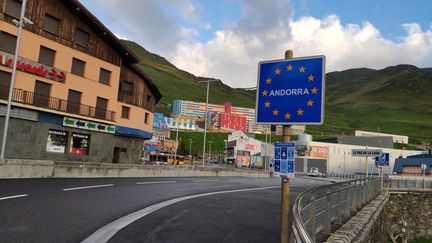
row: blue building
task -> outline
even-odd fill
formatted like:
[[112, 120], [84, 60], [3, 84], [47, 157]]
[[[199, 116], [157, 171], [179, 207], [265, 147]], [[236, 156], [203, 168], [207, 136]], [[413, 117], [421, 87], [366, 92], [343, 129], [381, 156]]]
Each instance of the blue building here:
[[421, 175], [425, 174], [427, 176], [432, 176], [432, 150], [428, 150], [430, 151], [426, 154], [424, 154], [409, 156], [406, 158], [397, 158], [395, 161], [393, 172], [399, 175]]

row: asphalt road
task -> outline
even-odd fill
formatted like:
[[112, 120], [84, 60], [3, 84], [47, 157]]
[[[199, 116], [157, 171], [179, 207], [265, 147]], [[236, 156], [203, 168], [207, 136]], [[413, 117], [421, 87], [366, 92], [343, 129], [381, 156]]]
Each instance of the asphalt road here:
[[[252, 188], [261, 188], [256, 190], [240, 191], [208, 195], [182, 200], [160, 208], [149, 214], [142, 217], [118, 231], [109, 242], [279, 242], [280, 236], [280, 179], [224, 178], [214, 177], [174, 178], [109, 178], [87, 179], [0, 179], [0, 242], [80, 242], [86, 239], [96, 231], [118, 219], [153, 205], [162, 203], [168, 200], [205, 193]], [[309, 187], [324, 184], [329, 182], [308, 178], [294, 178], [291, 184], [291, 202], [302, 191]]]

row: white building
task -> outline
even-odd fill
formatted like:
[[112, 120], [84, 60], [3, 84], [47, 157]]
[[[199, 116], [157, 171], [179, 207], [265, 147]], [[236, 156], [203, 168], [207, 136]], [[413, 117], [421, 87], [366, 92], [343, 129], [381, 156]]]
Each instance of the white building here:
[[355, 136], [371, 137], [375, 137], [384, 136], [392, 137], [394, 143], [397, 143], [408, 144], [409, 137], [407, 136], [392, 134], [381, 133], [365, 131], [357, 130], [355, 132]]

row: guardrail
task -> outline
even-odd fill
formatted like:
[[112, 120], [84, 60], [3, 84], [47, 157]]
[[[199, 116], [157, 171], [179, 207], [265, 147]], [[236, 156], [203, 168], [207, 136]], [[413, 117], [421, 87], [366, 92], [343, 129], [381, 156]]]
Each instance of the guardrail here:
[[343, 225], [346, 221], [366, 204], [378, 195], [379, 195], [382, 189], [382, 182], [381, 177], [373, 177], [369, 178], [357, 179], [338, 183], [311, 188], [300, 194], [296, 199], [293, 209], [293, 213], [294, 217], [292, 225], [291, 236], [291, 242], [312, 243], [324, 241], [331, 233], [332, 228], [332, 224]]
[[388, 181], [385, 182], [384, 185], [388, 190], [410, 190], [414, 189], [427, 190], [432, 190], [432, 177], [427, 177], [415, 176], [417, 177], [409, 176], [391, 176]]

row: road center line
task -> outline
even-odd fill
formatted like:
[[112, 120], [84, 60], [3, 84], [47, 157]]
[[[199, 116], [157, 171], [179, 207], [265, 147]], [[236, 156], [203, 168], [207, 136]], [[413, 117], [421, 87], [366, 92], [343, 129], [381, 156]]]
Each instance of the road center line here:
[[170, 183], [174, 183], [177, 181], [156, 181], [152, 182], [141, 182], [135, 183], [139, 185], [152, 184], [163, 184]]
[[220, 180], [215, 179], [210, 179], [208, 180], [193, 180], [193, 182], [216, 182]]
[[64, 191], [69, 191], [76, 190], [87, 189], [92, 188], [107, 187], [114, 186], [114, 184], [106, 184], [102, 185], [98, 185], [90, 186], [79, 187], [71, 188], [61, 189]]
[[272, 186], [270, 187], [260, 187], [244, 189], [230, 190], [205, 193], [187, 196], [176, 198], [159, 203], [150, 206], [120, 218], [96, 231], [84, 240], [82, 243], [106, 242], [110, 239], [119, 231], [123, 228], [127, 226], [137, 220], [147, 215], [160, 209], [179, 202], [190, 199], [220, 194], [250, 191], [263, 190], [277, 188], [281, 186]]
[[29, 196], [27, 195], [29, 194], [19, 194], [21, 195], [16, 195], [5, 197], [1, 197], [0, 200], [4, 200], [16, 198]]

